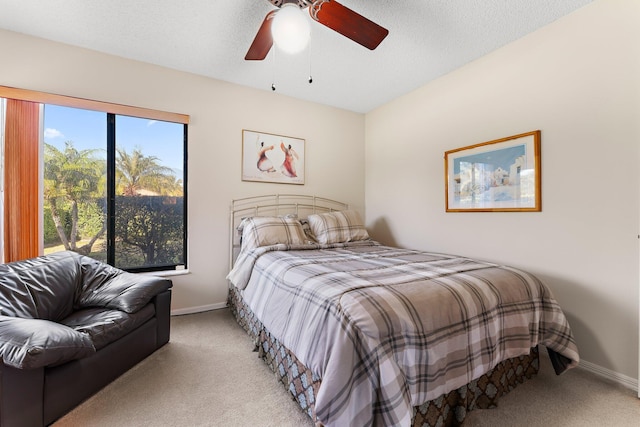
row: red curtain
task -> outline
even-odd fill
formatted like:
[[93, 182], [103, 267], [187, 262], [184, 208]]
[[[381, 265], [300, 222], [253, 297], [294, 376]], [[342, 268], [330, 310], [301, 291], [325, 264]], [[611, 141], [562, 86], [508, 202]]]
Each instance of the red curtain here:
[[4, 263], [39, 256], [39, 197], [38, 193], [39, 155], [39, 103], [11, 99], [7, 99], [5, 134], [4, 180], [5, 184], [4, 217]]

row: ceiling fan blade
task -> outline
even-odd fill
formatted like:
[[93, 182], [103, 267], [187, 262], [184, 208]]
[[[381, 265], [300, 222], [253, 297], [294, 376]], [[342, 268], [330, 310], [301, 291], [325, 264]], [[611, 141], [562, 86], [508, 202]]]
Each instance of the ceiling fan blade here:
[[309, 9], [311, 17], [318, 22], [349, 38], [354, 41], [371, 50], [376, 48], [388, 34], [388, 30], [375, 23], [352, 10], [333, 0], [316, 0]]
[[271, 33], [271, 24], [277, 10], [275, 10], [268, 13], [265, 17], [245, 57], [245, 60], [264, 60], [271, 49], [273, 44], [273, 41]]

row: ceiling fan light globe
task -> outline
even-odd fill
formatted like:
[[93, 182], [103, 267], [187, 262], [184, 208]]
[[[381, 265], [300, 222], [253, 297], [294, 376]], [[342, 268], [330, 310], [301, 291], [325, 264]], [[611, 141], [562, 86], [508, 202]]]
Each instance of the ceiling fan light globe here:
[[306, 48], [310, 38], [310, 27], [309, 20], [301, 9], [295, 3], [287, 3], [282, 6], [273, 19], [271, 29], [273, 40], [276, 46], [283, 51], [290, 54], [294, 54], [300, 52]]

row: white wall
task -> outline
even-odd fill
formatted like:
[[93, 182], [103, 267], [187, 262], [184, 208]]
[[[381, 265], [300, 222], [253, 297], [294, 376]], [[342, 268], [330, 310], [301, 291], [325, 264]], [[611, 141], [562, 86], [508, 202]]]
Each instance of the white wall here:
[[[188, 154], [188, 266], [190, 274], [174, 277], [173, 311], [178, 313], [203, 308], [224, 307], [227, 294], [229, 207], [232, 199], [254, 195], [297, 192], [342, 200], [364, 213], [364, 115], [285, 97], [267, 90], [261, 91], [146, 64], [0, 30], [0, 48], [3, 58], [0, 68], [0, 85], [40, 91], [167, 111], [190, 115]], [[241, 152], [242, 128], [306, 139], [306, 182], [304, 186], [247, 182], [241, 182]]]
[[[528, 269], [538, 275], [548, 284], [568, 316], [583, 359], [629, 378], [638, 378], [639, 199], [640, 85], [640, 2], [633, 0], [599, 0], [550, 25], [433, 82], [366, 115], [366, 219], [372, 235], [379, 240], [408, 247], [473, 256]], [[538, 129], [542, 132], [542, 213], [446, 213], [444, 203], [444, 151], [530, 131]]]

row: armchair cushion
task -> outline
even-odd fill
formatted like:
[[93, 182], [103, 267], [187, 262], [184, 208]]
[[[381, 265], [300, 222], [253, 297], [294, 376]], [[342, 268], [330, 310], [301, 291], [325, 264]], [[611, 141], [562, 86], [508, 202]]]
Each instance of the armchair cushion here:
[[155, 312], [153, 304], [147, 304], [145, 307], [135, 313], [129, 314], [123, 311], [115, 309], [108, 309], [96, 307], [78, 310], [60, 322], [79, 332], [89, 335], [96, 351], [115, 341], [135, 329], [154, 316]]
[[46, 320], [9, 317], [0, 315], [0, 355], [5, 365], [20, 369], [32, 369], [55, 365], [90, 355], [96, 351], [89, 335], [76, 331], [70, 327]]

